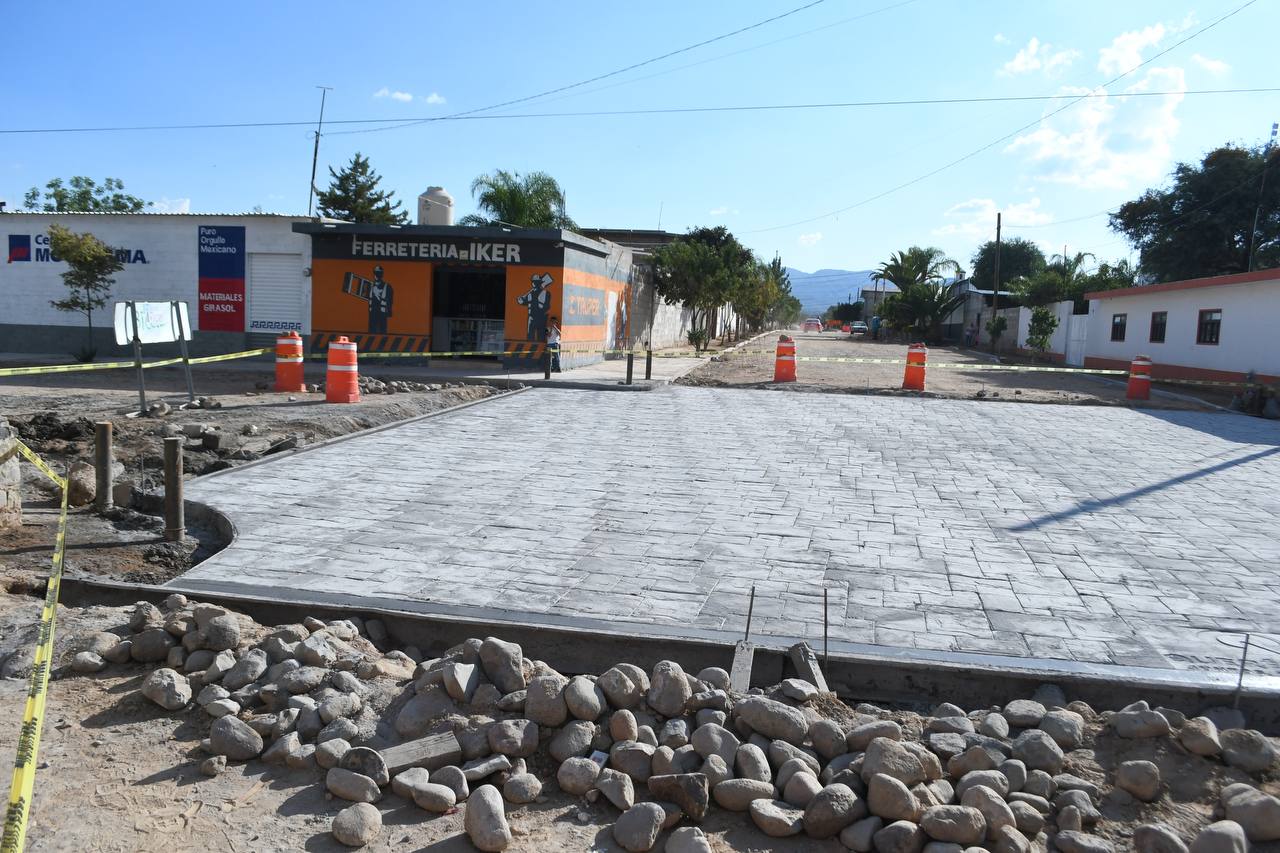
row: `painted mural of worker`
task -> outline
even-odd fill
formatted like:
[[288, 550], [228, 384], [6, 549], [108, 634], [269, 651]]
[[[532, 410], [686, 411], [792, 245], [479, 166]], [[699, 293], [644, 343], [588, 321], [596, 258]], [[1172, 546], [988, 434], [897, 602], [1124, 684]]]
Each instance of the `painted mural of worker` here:
[[379, 265], [373, 268], [374, 279], [369, 290], [368, 302], [369, 306], [368, 315], [368, 332], [372, 334], [386, 334], [388, 330], [388, 323], [393, 311], [393, 287], [383, 279], [384, 269]]
[[516, 298], [517, 304], [527, 308], [528, 313], [526, 341], [545, 341], [547, 336], [548, 317], [551, 300], [550, 286], [553, 280], [551, 276], [545, 273], [531, 275], [531, 289]]

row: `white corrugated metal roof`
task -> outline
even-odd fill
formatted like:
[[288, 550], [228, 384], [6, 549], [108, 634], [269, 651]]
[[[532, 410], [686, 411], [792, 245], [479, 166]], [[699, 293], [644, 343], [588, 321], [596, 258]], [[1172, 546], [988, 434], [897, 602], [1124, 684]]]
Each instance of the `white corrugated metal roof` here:
[[[93, 215], [106, 216], [199, 217], [241, 217], [248, 216], [295, 219], [304, 221], [317, 218], [299, 214], [295, 215], [265, 212], [246, 211], [242, 212], [189, 212], [185, 213], [152, 211], [126, 212], [122, 211], [49, 211], [16, 209], [3, 211], [0, 215], [31, 215], [54, 216]], [[320, 221], [340, 222], [341, 220], [320, 219]]]

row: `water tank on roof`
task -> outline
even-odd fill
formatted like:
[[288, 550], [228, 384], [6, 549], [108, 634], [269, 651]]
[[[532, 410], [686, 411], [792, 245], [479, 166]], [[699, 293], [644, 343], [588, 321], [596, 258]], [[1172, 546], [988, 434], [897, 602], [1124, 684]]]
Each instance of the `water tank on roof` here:
[[453, 225], [453, 198], [443, 187], [432, 186], [418, 197], [418, 224], [423, 225], [448, 226]]

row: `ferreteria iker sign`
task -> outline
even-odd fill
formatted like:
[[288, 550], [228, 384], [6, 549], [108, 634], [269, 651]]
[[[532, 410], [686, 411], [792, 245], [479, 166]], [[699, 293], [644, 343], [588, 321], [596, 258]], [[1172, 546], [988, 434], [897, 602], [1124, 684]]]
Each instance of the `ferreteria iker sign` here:
[[549, 241], [519, 241], [501, 242], [461, 238], [447, 239], [392, 239], [393, 235], [315, 235], [313, 246], [313, 257], [321, 259], [389, 259], [413, 261], [447, 261], [501, 264], [560, 264], [563, 259], [563, 248], [556, 249]]

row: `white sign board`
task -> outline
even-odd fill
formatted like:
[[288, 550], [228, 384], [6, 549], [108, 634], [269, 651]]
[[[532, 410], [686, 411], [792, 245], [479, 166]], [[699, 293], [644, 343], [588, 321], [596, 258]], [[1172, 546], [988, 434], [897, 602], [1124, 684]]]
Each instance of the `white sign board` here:
[[114, 308], [114, 324], [116, 343], [122, 345], [130, 344], [134, 339], [134, 314], [136, 310], [138, 338], [142, 344], [172, 342], [185, 338], [189, 339], [191, 330], [186, 302], [116, 302]]

